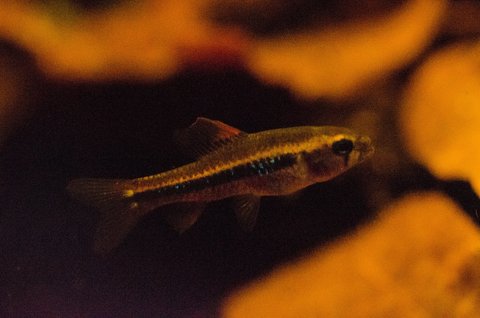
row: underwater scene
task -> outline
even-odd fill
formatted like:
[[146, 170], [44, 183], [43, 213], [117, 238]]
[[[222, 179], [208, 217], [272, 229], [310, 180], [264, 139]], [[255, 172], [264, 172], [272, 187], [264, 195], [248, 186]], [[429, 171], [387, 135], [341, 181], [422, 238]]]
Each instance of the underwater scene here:
[[480, 2], [475, 0], [343, 0], [339, 1], [233, 0], [8, 0], [0, 2], [0, 317], [128, 317], [219, 318], [279, 317], [480, 317]]

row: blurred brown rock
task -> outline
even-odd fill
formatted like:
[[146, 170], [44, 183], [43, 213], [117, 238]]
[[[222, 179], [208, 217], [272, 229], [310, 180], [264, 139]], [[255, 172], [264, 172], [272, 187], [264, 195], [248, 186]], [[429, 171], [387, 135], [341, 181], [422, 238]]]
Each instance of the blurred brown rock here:
[[0, 45], [0, 146], [4, 143], [11, 131], [21, 123], [24, 119], [30, 115], [31, 100], [35, 98], [36, 92], [31, 88], [34, 86], [36, 74], [33, 71], [29, 60], [14, 50], [4, 47]]

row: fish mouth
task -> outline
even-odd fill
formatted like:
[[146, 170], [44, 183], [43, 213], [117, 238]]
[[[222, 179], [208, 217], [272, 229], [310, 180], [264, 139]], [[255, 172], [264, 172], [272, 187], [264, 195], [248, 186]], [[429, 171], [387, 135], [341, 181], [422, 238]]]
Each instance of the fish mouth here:
[[365, 136], [363, 136], [358, 138], [355, 142], [355, 148], [359, 153], [359, 162], [364, 160], [372, 156], [375, 150], [370, 138]]

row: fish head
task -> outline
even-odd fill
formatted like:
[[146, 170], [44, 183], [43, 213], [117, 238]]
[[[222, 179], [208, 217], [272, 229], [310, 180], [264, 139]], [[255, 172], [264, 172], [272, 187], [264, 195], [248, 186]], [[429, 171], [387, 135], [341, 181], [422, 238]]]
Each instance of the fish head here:
[[339, 127], [332, 127], [318, 127], [317, 132], [311, 139], [309, 149], [304, 153], [304, 157], [306, 164], [308, 173], [314, 182], [322, 182], [335, 177], [368, 158], [373, 154], [374, 148], [369, 137], [359, 135], [348, 129]]

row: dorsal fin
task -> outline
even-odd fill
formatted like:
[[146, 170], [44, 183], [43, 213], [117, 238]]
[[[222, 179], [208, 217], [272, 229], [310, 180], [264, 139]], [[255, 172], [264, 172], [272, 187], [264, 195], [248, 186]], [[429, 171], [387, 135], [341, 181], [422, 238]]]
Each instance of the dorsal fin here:
[[238, 129], [228, 125], [223, 122], [202, 117], [198, 117], [194, 123], [188, 128], [176, 133], [175, 138], [181, 149], [186, 154], [198, 158], [213, 151], [239, 137], [246, 134]]

